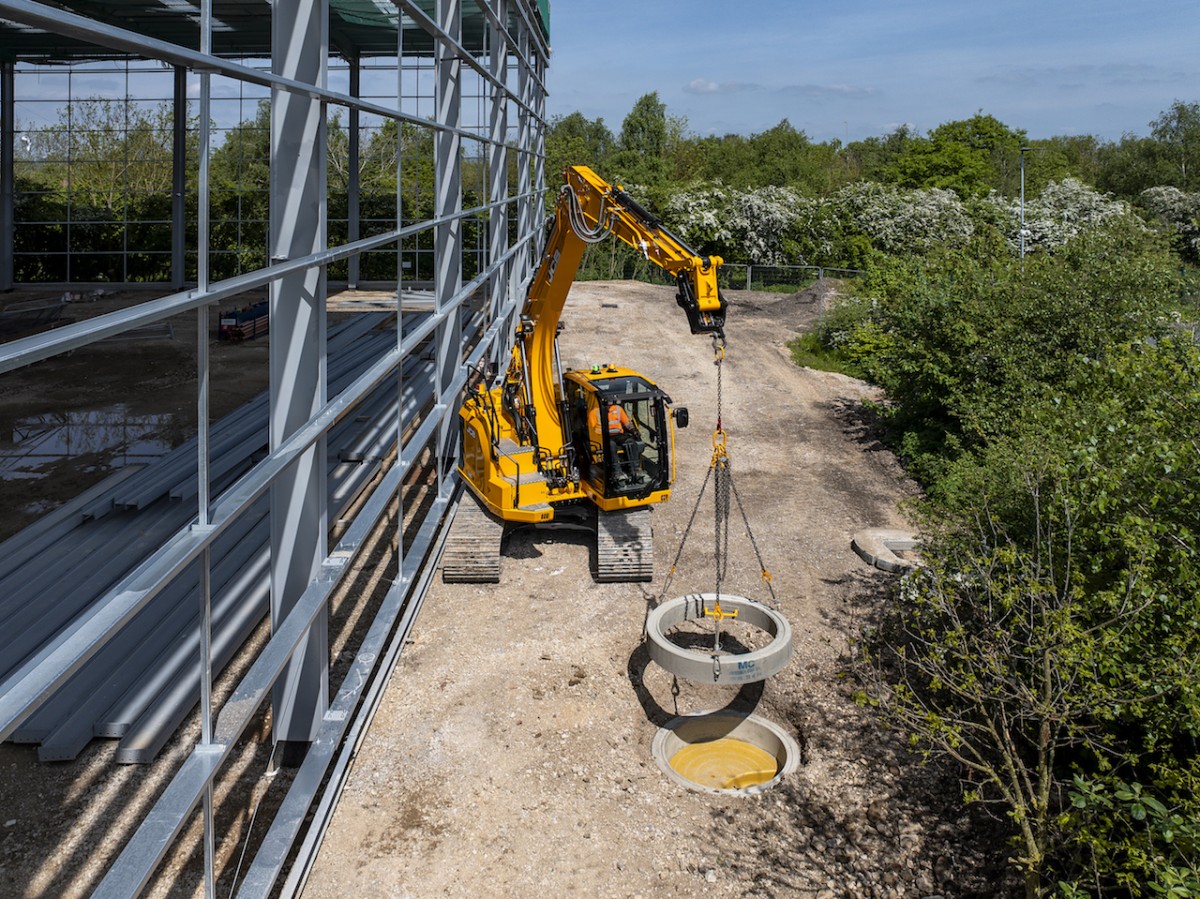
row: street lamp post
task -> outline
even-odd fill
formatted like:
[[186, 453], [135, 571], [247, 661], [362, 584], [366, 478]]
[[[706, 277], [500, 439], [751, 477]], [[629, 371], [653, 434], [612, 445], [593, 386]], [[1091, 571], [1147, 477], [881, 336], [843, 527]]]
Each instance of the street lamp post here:
[[1023, 146], [1019, 148], [1020, 156], [1020, 229], [1019, 233], [1020, 249], [1020, 257], [1022, 261], [1022, 267], [1025, 253], [1026, 225], [1025, 214], [1025, 153], [1035, 148]]

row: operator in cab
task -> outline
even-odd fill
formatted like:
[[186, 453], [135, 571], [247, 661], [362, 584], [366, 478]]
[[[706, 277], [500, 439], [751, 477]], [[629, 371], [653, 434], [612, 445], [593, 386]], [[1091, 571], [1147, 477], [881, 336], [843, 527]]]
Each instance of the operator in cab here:
[[599, 407], [594, 405], [589, 414], [589, 424], [595, 443], [609, 446], [610, 471], [631, 480], [636, 478], [643, 447], [638, 430], [620, 402], [607, 405], [605, 416], [606, 424], [607, 444], [602, 439]]

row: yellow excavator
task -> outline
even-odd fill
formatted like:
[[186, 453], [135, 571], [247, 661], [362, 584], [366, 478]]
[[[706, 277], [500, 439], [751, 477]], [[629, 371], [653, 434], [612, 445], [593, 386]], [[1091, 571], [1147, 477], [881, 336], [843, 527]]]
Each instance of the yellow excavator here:
[[550, 235], [517, 325], [511, 359], [502, 378], [489, 387], [484, 376], [468, 392], [460, 411], [462, 457], [459, 471], [468, 488], [460, 504], [442, 558], [445, 582], [498, 582], [505, 524], [585, 524], [596, 529], [595, 578], [600, 581], [651, 580], [654, 574], [649, 506], [668, 500], [674, 475], [674, 425], [687, 426], [687, 409], [671, 407], [671, 398], [644, 375], [609, 363], [563, 372], [557, 346], [563, 308], [587, 246], [614, 235], [676, 278], [677, 299], [694, 334], [710, 334], [723, 342], [726, 304], [716, 284], [721, 257], [700, 257], [622, 189], [610, 185], [585, 166], [566, 168]]

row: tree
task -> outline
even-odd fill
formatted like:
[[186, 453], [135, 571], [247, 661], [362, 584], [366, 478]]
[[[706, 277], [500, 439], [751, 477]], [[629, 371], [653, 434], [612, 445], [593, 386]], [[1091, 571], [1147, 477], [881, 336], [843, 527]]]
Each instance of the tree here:
[[944, 123], [932, 131], [927, 139], [915, 140], [909, 143], [890, 169], [890, 174], [902, 187], [933, 187], [951, 189], [963, 197], [984, 195], [991, 189], [1012, 195], [1019, 187], [1019, 150], [1027, 141], [1024, 131], [1010, 129], [992, 116], [980, 113], [969, 119]]
[[[1050, 182], [1025, 204], [1025, 245], [1026, 252], [1055, 249], [1064, 246], [1082, 232], [1112, 219], [1130, 216], [1131, 205], [1094, 190], [1076, 179], [1068, 177], [1059, 182]], [[975, 207], [991, 207], [990, 223], [1002, 230], [1015, 254], [1021, 245], [1021, 205], [1019, 200], [993, 193]]]
[[170, 103], [147, 108], [130, 101], [95, 97], [77, 101], [60, 110], [58, 122], [44, 130], [27, 132], [32, 136], [28, 157], [41, 161], [41, 177], [61, 191], [70, 193], [75, 204], [100, 208], [112, 213], [120, 213], [140, 195], [152, 192], [170, 193], [173, 184], [172, 113]]
[[1145, 190], [1156, 186], [1172, 184], [1175, 180], [1171, 165], [1167, 160], [1158, 141], [1151, 137], [1138, 137], [1127, 133], [1119, 141], [1101, 146], [1098, 153], [1099, 167], [1096, 186], [1119, 197], [1132, 200]]
[[240, 122], [227, 133], [223, 142], [212, 153], [210, 163], [210, 238], [213, 249], [225, 250], [213, 259], [213, 276], [220, 278], [265, 266], [267, 261], [269, 211], [270, 105], [267, 100], [259, 100], [254, 118]]
[[1186, 192], [1171, 186], [1160, 186], [1144, 190], [1139, 198], [1139, 204], [1151, 219], [1167, 227], [1174, 236], [1174, 246], [1182, 258], [1192, 264], [1200, 264], [1200, 192]]
[[547, 178], [557, 179], [563, 170], [569, 165], [586, 165], [599, 171], [603, 170], [615, 146], [614, 136], [601, 117], [591, 121], [578, 112], [552, 118], [546, 136]]
[[677, 192], [671, 199], [667, 209], [672, 226], [701, 253], [720, 255], [728, 261], [768, 265], [782, 265], [795, 261], [792, 232], [799, 222], [803, 208], [814, 204], [787, 188], [770, 186], [749, 190], [741, 190], [719, 186], [707, 186], [698, 190]]
[[1100, 141], [1093, 135], [1066, 135], [1035, 141], [1040, 152], [1026, 154], [1026, 190], [1039, 191], [1044, 184], [1050, 181], [1072, 177], [1086, 184], [1096, 185], [1100, 170]]
[[872, 137], [849, 143], [846, 148], [846, 153], [850, 161], [851, 169], [859, 179], [871, 181], [882, 181], [905, 152], [912, 141], [918, 139], [909, 125], [902, 125], [883, 137]]
[[1186, 190], [1200, 189], [1200, 103], [1186, 103], [1175, 99], [1172, 105], [1151, 123], [1152, 135], [1159, 144], [1164, 156], [1174, 171], [1175, 179], [1165, 183]]
[[665, 104], [660, 101], [657, 91], [641, 96], [623, 121], [617, 144], [619, 149], [610, 159], [610, 166], [617, 180], [645, 187], [649, 192], [659, 188], [667, 178], [666, 152], [668, 148], [669, 130]]
[[619, 146], [622, 151], [636, 153], [652, 157], [661, 157], [666, 148], [667, 140], [667, 124], [666, 105], [660, 101], [657, 91], [641, 96], [623, 121], [619, 139]]

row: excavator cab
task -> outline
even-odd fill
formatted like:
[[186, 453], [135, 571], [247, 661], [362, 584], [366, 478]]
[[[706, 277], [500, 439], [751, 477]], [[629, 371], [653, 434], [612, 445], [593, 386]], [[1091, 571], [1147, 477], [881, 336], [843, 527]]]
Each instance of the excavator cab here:
[[644, 499], [656, 492], [668, 490], [671, 482], [671, 453], [672, 447], [670, 398], [649, 380], [631, 370], [610, 366], [596, 366], [591, 369], [568, 372], [565, 377], [571, 425], [569, 430], [583, 481], [597, 497], [608, 500], [622, 498], [633, 500]]

